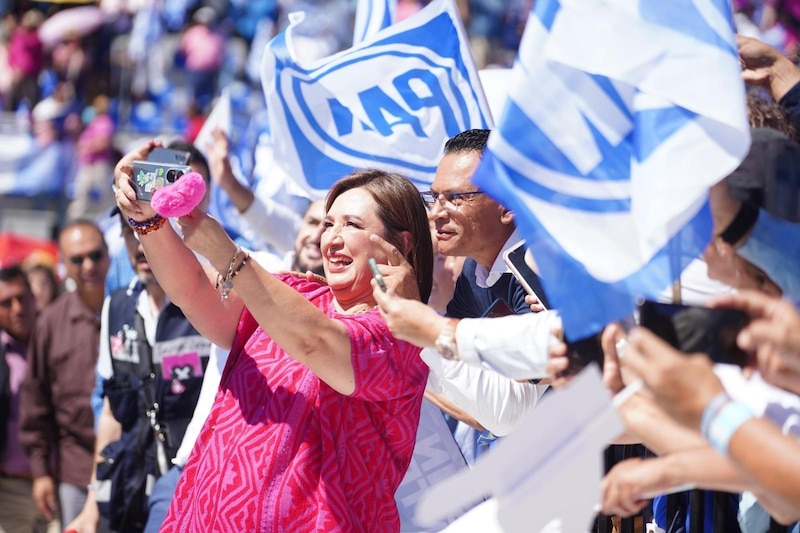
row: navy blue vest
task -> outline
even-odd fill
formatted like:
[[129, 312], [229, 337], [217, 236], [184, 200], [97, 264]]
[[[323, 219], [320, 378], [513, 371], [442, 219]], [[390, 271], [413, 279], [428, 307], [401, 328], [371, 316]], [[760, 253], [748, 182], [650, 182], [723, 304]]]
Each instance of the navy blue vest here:
[[144, 406], [137, 390], [144, 384], [152, 381], [151, 398], [158, 403], [157, 420], [161, 428], [160, 438], [170, 459], [175, 456], [198, 400], [203, 377], [208, 361], [211, 343], [200, 335], [176, 305], [169, 303], [159, 314], [154, 345], [148, 348], [147, 339], [140, 339], [135, 323], [137, 314], [136, 310], [141, 284], [134, 289], [120, 289], [112, 293], [108, 313], [109, 348], [114, 376], [103, 385], [115, 417], [122, 425], [124, 433], [134, 433], [135, 426], [142, 421], [150, 423], [145, 414], [152, 406]]
[[477, 285], [476, 276], [477, 261], [469, 257], [464, 263], [461, 273], [457, 280], [453, 298], [448, 304], [445, 315], [454, 318], [477, 318], [482, 316], [490, 307], [495, 300], [499, 299], [505, 301], [517, 315], [530, 312], [530, 306], [525, 303], [525, 290], [511, 273], [504, 273], [492, 287], [482, 288]]

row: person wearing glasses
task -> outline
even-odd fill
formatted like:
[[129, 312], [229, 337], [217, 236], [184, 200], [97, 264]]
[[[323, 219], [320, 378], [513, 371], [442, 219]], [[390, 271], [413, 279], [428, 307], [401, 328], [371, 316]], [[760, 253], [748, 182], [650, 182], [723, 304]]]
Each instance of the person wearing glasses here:
[[[442, 255], [466, 257], [453, 297], [447, 306], [445, 316], [450, 319], [479, 318], [487, 312], [495, 301], [502, 300], [517, 314], [530, 313], [525, 291], [508, 270], [502, 258], [502, 253], [521, 239], [516, 229], [513, 213], [482, 192], [470, 180], [480, 161], [489, 136], [489, 130], [473, 129], [458, 134], [447, 141], [430, 190], [420, 194], [429, 209], [429, 216], [434, 225], [438, 250]], [[455, 327], [455, 320], [446, 320], [437, 332], [434, 349], [424, 349], [421, 355], [431, 370], [428, 390], [440, 394], [473, 417], [487, 430], [478, 439], [460, 422], [454, 433], [469, 461], [487, 449], [481, 445], [499, 435], [508, 435], [536, 403], [546, 387], [521, 381], [459, 361]], [[431, 345], [417, 342], [421, 346]]]
[[513, 277], [502, 259], [502, 252], [522, 239], [516, 229], [513, 213], [476, 188], [471, 178], [479, 163], [489, 137], [489, 130], [472, 129], [461, 133], [448, 140], [444, 148], [444, 155], [438, 166], [430, 191], [421, 194], [430, 211], [430, 216], [435, 225], [438, 250], [445, 256], [467, 256], [446, 314], [456, 318], [481, 316], [497, 298], [502, 299], [518, 314], [528, 312], [530, 307], [525, 301], [525, 291]]
[[61, 258], [76, 289], [64, 293], [40, 313], [32, 331], [28, 357], [28, 370], [20, 393], [20, 441], [28, 456], [33, 477], [33, 496], [38, 508], [49, 520], [59, 513], [63, 525], [69, 523], [83, 508], [94, 460], [94, 436], [93, 413], [90, 400], [95, 383], [95, 365], [97, 361], [100, 335], [100, 314], [104, 298], [104, 284], [109, 265], [108, 249], [101, 230], [90, 220], [78, 219], [68, 223], [60, 232], [58, 240]]

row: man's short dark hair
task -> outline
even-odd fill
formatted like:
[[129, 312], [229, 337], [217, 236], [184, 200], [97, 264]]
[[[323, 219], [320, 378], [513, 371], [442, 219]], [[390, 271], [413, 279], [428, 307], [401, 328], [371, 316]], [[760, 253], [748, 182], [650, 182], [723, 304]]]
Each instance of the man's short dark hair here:
[[25, 285], [29, 287], [28, 281], [26, 276], [20, 265], [12, 265], [4, 268], [0, 268], [0, 282], [7, 283], [19, 279], [21, 279]]
[[444, 154], [449, 154], [476, 151], [482, 153], [486, 146], [490, 132], [488, 129], [471, 129], [460, 133], [449, 139], [446, 143], [444, 149]]
[[201, 165], [201, 169], [200, 173], [205, 180], [207, 184], [210, 183], [210, 169], [206, 158], [198, 148], [193, 144], [181, 139], [176, 139], [169, 144], [167, 148], [186, 152], [190, 153], [189, 164]]

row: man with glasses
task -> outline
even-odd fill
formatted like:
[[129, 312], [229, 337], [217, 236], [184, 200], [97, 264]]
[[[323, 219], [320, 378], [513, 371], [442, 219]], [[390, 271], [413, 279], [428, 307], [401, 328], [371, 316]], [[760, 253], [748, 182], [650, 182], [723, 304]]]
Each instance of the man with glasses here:
[[59, 510], [62, 524], [68, 524], [83, 507], [94, 460], [94, 438], [93, 415], [90, 399], [95, 382], [94, 370], [98, 355], [101, 310], [104, 298], [104, 283], [109, 265], [108, 250], [101, 231], [92, 221], [76, 220], [67, 224], [60, 232], [58, 240], [61, 257], [68, 276], [74, 284], [74, 290], [64, 293], [40, 314], [32, 331], [28, 357], [28, 369], [21, 391], [20, 425], [19, 438], [29, 458], [33, 480], [33, 496], [39, 510], [50, 520]]
[[525, 292], [509, 272], [502, 259], [502, 252], [521, 239], [516, 231], [513, 213], [476, 188], [470, 180], [479, 163], [489, 135], [489, 130], [473, 130], [464, 131], [447, 141], [442, 159], [438, 166], [430, 192], [421, 193], [430, 210], [430, 216], [435, 225], [439, 252], [448, 256], [467, 256], [452, 299], [447, 308], [447, 316], [458, 318], [481, 316], [496, 299], [502, 299], [517, 313], [529, 312], [529, 306], [525, 302]]
[[[517, 314], [530, 312], [530, 306], [525, 300], [525, 291], [509, 271], [502, 258], [502, 253], [521, 239], [516, 230], [513, 213], [476, 188], [470, 180], [479, 163], [488, 139], [489, 130], [473, 129], [460, 133], [447, 141], [430, 190], [421, 194], [430, 210], [430, 217], [435, 226], [438, 250], [442, 255], [466, 257], [453, 297], [447, 306], [445, 315], [453, 319], [482, 317], [496, 300], [502, 300]], [[423, 349], [422, 356], [431, 369], [430, 391], [440, 393], [475, 418], [493, 434], [502, 435], [510, 433], [519, 421], [536, 403], [544, 388], [527, 382], [519, 382], [491, 371], [482, 371], [457, 360], [455, 325], [442, 328], [436, 341], [437, 350]], [[469, 462], [485, 449], [475, 445], [469, 431], [461, 422], [454, 433]], [[494, 437], [485, 431], [481, 443]]]
[[450, 256], [467, 256], [462, 272], [457, 282], [454, 296], [447, 309], [447, 316], [458, 318], [481, 316], [496, 299], [503, 299], [517, 314], [529, 311], [529, 306], [525, 301], [525, 291], [511, 275], [502, 259], [502, 252], [520, 240], [514, 221], [514, 214], [474, 186], [470, 180], [479, 163], [489, 135], [489, 130], [468, 130], [453, 137], [445, 143], [444, 155], [438, 166], [430, 191], [421, 195], [430, 209], [430, 216], [435, 225], [439, 253]]

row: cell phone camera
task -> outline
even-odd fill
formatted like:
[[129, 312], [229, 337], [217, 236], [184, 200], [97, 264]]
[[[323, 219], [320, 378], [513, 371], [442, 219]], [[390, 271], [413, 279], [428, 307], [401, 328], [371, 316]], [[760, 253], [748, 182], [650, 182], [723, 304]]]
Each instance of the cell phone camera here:
[[179, 178], [184, 175], [184, 171], [180, 169], [169, 169], [166, 174], [166, 181], [169, 183], [173, 183]]

